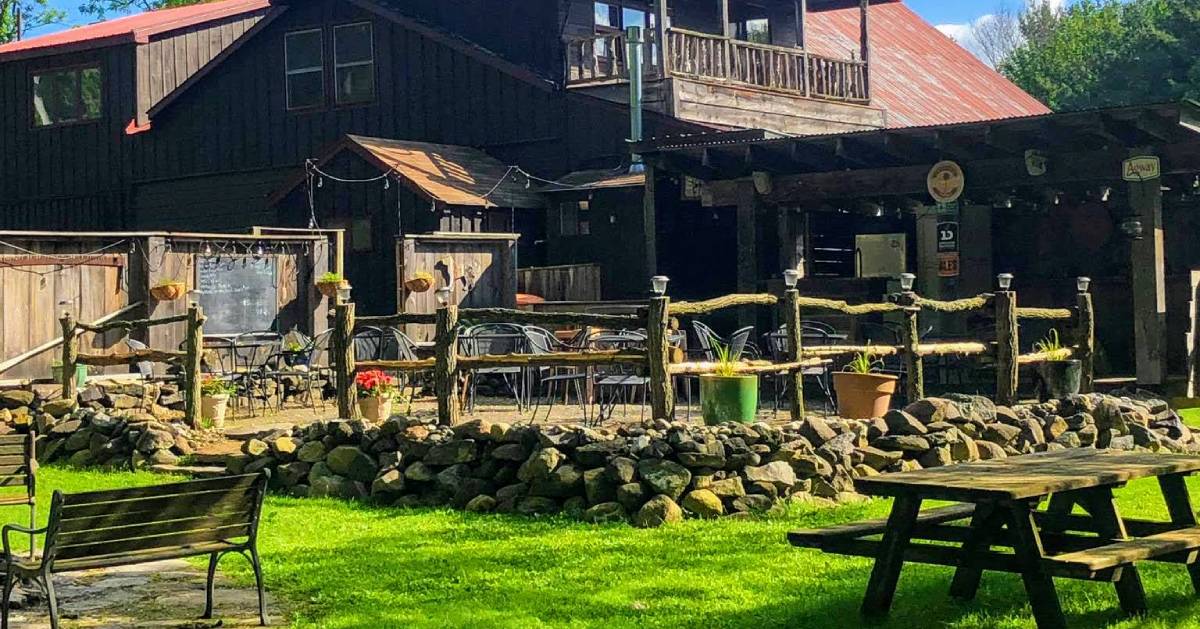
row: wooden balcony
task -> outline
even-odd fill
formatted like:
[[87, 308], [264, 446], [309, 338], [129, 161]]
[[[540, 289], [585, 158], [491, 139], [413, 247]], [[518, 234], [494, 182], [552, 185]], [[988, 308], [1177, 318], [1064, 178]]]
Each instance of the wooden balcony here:
[[[652, 38], [644, 52], [644, 74], [647, 81], [668, 77], [676, 77], [707, 83], [748, 87], [794, 96], [863, 105], [870, 103], [868, 65], [865, 61], [833, 59], [810, 53], [802, 49], [745, 42], [717, 35], [673, 28], [666, 31], [666, 64], [660, 63], [662, 48]], [[625, 36], [618, 34], [573, 40], [567, 43], [567, 86], [572, 87], [622, 82], [628, 79]]]

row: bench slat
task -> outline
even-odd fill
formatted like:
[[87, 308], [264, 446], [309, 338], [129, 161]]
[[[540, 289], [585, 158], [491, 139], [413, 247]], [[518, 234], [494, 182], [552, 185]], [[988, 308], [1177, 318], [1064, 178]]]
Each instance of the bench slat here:
[[0, 476], [28, 476], [28, 466], [24, 463], [14, 465], [0, 465]]
[[15, 445], [23, 448], [28, 441], [28, 437], [26, 434], [18, 433], [12, 433], [4, 435], [0, 435], [0, 446], [11, 446]]
[[115, 490], [105, 490], [64, 495], [64, 508], [97, 503], [108, 504], [116, 501], [180, 495], [221, 490], [237, 490], [249, 488], [262, 478], [260, 474], [248, 474], [166, 484], [137, 487]]
[[27, 485], [27, 476], [24, 474], [12, 474], [8, 475], [0, 475], [0, 487], [15, 487]]
[[103, 528], [96, 528], [67, 532], [60, 532], [56, 539], [61, 546], [78, 545], [103, 542], [113, 542], [178, 532], [195, 531], [249, 523], [253, 516], [253, 508], [244, 508], [239, 510], [196, 517], [161, 521], [144, 524], [125, 525]]
[[14, 445], [0, 445], [0, 456], [20, 456], [24, 458], [26, 450], [25, 444], [16, 444]]
[[74, 532], [114, 526], [152, 523], [183, 518], [203, 516], [213, 512], [235, 511], [255, 504], [255, 495], [244, 490], [232, 492], [227, 490], [217, 490], [185, 495], [173, 495], [114, 502], [97, 502], [70, 507], [63, 507], [60, 532]]
[[1043, 559], [1044, 563], [1052, 572], [1070, 574], [1092, 573], [1145, 560], [1150, 560], [1161, 556], [1200, 549], [1200, 527], [1194, 527], [1128, 540], [1124, 540], [1096, 548], [1067, 553]]
[[6, 455], [0, 452], [0, 467], [24, 466], [28, 463], [27, 459], [23, 454], [11, 455]]
[[[212, 542], [166, 549], [156, 549], [148, 552], [107, 554], [66, 560], [56, 560], [50, 570], [56, 573], [95, 569], [180, 558], [239, 549], [243, 546], [239, 544], [223, 542]], [[36, 572], [39, 564], [22, 562], [18, 566], [28, 572]]]
[[[793, 545], [803, 547], [821, 547], [832, 540], [849, 539], [884, 533], [887, 526], [887, 518], [836, 525], [819, 529], [805, 529], [788, 532], [787, 539]], [[922, 525], [941, 524], [969, 518], [974, 512], [975, 506], [971, 504], [961, 504], [927, 510], [918, 515], [917, 524]]]
[[178, 532], [114, 541], [105, 541], [76, 545], [57, 545], [56, 558], [69, 559], [95, 556], [101, 554], [115, 554], [181, 547], [204, 543], [225, 541], [248, 536], [250, 531], [250, 524], [248, 520], [242, 523], [200, 530]]

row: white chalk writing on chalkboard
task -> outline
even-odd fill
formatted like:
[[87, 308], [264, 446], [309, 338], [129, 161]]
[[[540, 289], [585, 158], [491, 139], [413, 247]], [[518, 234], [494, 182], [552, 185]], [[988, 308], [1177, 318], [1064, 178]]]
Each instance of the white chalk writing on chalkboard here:
[[274, 257], [238, 256], [197, 256], [196, 261], [197, 286], [200, 292], [199, 301], [207, 317], [205, 333], [220, 335], [269, 330], [273, 328], [278, 314], [278, 288], [276, 278], [276, 261]]

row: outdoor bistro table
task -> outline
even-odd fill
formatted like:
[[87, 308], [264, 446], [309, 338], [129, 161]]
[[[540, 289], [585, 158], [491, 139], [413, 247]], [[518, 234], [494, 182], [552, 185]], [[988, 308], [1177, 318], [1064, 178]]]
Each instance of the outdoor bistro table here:
[[[1122, 610], [1132, 615], [1146, 612], [1146, 601], [1136, 562], [1147, 560], [1186, 564], [1194, 587], [1200, 594], [1200, 564], [1196, 563], [1200, 532], [1184, 479], [1200, 469], [1200, 456], [1097, 450], [1088, 447], [883, 475], [855, 480], [856, 489], [863, 494], [895, 497], [889, 518], [789, 533], [792, 545], [817, 548], [830, 553], [876, 558], [862, 606], [863, 615], [886, 615], [891, 605], [904, 561], [956, 567], [949, 594], [966, 600], [974, 597], [984, 569], [1021, 574], [1038, 628], [1066, 627], [1052, 577], [1114, 582]], [[1112, 490], [1138, 478], [1157, 477], [1171, 521], [1165, 522], [1120, 517]], [[923, 500], [953, 501], [963, 504], [919, 512]], [[992, 547], [1012, 548], [1012, 553], [995, 552]], [[1037, 508], [1046, 497], [1050, 499], [1045, 511]], [[1072, 512], [1077, 504], [1083, 513]]]

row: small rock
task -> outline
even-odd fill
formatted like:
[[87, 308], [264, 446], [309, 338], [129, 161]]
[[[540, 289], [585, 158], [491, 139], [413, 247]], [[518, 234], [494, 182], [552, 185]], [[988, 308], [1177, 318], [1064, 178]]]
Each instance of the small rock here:
[[681, 503], [683, 508], [701, 518], [708, 518], [717, 517], [724, 514], [724, 506], [720, 498], [712, 491], [705, 489], [698, 489], [692, 491], [685, 495]]
[[683, 520], [683, 512], [679, 505], [669, 497], [664, 495], [657, 495], [645, 503], [636, 513], [633, 518], [634, 525], [643, 528], [655, 528], [666, 524], [679, 522]]
[[905, 411], [893, 409], [889, 411], [882, 417], [888, 428], [888, 434], [907, 435], [924, 435], [930, 431], [925, 424], [920, 421], [913, 415]]
[[625, 521], [626, 515], [626, 510], [619, 502], [604, 502], [593, 506], [584, 512], [582, 518], [585, 522], [596, 524]]
[[464, 508], [466, 511], [476, 513], [484, 513], [493, 511], [497, 505], [497, 500], [489, 495], [482, 494], [473, 498], [467, 502]]

